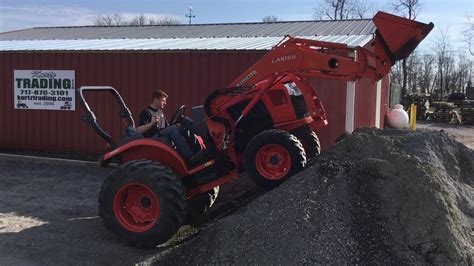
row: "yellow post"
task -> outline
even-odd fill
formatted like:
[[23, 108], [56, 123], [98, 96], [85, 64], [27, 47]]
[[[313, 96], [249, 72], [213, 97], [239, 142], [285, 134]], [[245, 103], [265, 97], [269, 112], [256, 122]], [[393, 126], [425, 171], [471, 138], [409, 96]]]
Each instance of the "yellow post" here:
[[412, 103], [410, 109], [410, 126], [411, 130], [416, 131], [416, 112], [417, 107], [416, 105]]

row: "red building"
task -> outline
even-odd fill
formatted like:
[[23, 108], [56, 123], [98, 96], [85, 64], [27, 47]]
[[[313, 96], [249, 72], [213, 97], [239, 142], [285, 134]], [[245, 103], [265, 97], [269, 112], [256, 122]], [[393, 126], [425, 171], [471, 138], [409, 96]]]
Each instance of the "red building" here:
[[[103, 153], [105, 143], [82, 118], [84, 113], [77, 99], [72, 95], [41, 95], [42, 86], [57, 86], [57, 94], [62, 89], [72, 89], [87, 85], [92, 86], [102, 85], [113, 86], [119, 91], [137, 120], [139, 111], [150, 102], [151, 91], [162, 89], [169, 93], [167, 112], [168, 117], [181, 103], [189, 107], [203, 104], [206, 98], [213, 90], [225, 87], [247, 68], [255, 62], [286, 35], [347, 44], [353, 46], [367, 46], [375, 33], [375, 27], [371, 20], [348, 20], [344, 21], [319, 21], [156, 26], [122, 26], [104, 27], [96, 26], [36, 28], [4, 33], [0, 33], [0, 83], [2, 90], [0, 101], [0, 149], [9, 150], [70, 151], [76, 152]], [[334, 80], [313, 79], [313, 84], [324, 104], [327, 112], [329, 125], [318, 132], [323, 148], [329, 147], [340, 134], [361, 126], [382, 127], [388, 103], [388, 80], [386, 76], [377, 83], [362, 79], [354, 83]], [[117, 139], [123, 131], [118, 114], [119, 108], [109, 95], [90, 95], [87, 99], [104, 129]], [[54, 97], [62, 104], [51, 103], [51, 106], [27, 106], [31, 99], [44, 99], [43, 104], [49, 101], [47, 97]], [[24, 95], [22, 89], [26, 86], [38, 88], [39, 95]], [[39, 75], [45, 79], [44, 83], [28, 82], [28, 75]], [[66, 81], [72, 82], [69, 88]]]

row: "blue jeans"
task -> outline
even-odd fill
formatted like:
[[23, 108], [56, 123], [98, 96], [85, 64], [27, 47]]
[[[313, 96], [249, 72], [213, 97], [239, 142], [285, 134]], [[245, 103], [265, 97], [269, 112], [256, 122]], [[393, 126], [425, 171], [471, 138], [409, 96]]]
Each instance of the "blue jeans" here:
[[172, 125], [165, 128], [161, 129], [157, 135], [159, 136], [159, 135], [168, 137], [171, 141], [173, 141], [179, 153], [186, 159], [187, 159], [193, 154], [191, 150], [186, 142], [183, 138], [181, 133], [182, 129], [175, 126], [176, 125]]

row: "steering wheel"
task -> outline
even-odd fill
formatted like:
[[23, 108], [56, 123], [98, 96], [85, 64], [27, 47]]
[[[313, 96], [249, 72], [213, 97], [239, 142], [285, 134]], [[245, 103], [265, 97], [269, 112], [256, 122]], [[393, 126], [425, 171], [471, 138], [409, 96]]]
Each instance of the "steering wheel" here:
[[173, 125], [178, 123], [181, 122], [182, 118], [184, 117], [185, 109], [186, 109], [185, 105], [183, 105], [178, 108], [177, 109], [173, 115], [170, 121], [170, 125]]

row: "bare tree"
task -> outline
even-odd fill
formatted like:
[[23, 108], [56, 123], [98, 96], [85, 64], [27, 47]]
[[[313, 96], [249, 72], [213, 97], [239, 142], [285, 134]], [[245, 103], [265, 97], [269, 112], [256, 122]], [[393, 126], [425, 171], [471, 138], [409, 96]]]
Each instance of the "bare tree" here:
[[444, 89], [443, 96], [448, 95], [456, 90], [456, 80], [457, 80], [455, 68], [455, 57], [454, 57], [452, 52], [451, 51], [445, 59], [444, 68], [444, 75], [445, 73], [444, 82]]
[[182, 23], [179, 19], [172, 17], [161, 17], [155, 19], [151, 18], [148, 20], [148, 24], [151, 25], [177, 25]]
[[418, 91], [418, 86], [419, 72], [417, 71], [420, 67], [421, 63], [420, 58], [417, 52], [416, 51], [411, 54], [407, 61], [407, 88], [408, 86], [410, 92], [415, 93]]
[[123, 14], [116, 13], [112, 15], [99, 15], [94, 18], [94, 25], [103, 26], [121, 26], [128, 25], [133, 26], [156, 25], [172, 25], [181, 24], [181, 21], [179, 19], [171, 17], [160, 17], [158, 18], [148, 17], [143, 14], [138, 14], [130, 20], [126, 19]]
[[[395, 0], [393, 3], [393, 7], [396, 12], [401, 15], [408, 19], [415, 20], [417, 16], [421, 9], [421, 4], [419, 0]], [[408, 74], [409, 70], [407, 68], [407, 62], [408, 58], [401, 60], [402, 70], [402, 95], [406, 95], [407, 91]]]
[[375, 3], [361, 0], [352, 0], [354, 1], [353, 8], [352, 12], [356, 18], [362, 19], [366, 18], [370, 18], [374, 16], [378, 8], [377, 8]]
[[421, 1], [417, 0], [395, 0], [393, 4], [392, 3], [394, 11], [402, 15], [406, 18], [413, 20], [415, 20], [420, 11], [422, 6]]
[[429, 53], [424, 53], [426, 54], [423, 54], [417, 71], [419, 72], [418, 81], [419, 86], [422, 93], [431, 93], [432, 88], [432, 84], [435, 78], [434, 67], [434, 63], [435, 59], [434, 55]]
[[277, 16], [269, 15], [268, 15], [262, 18], [263, 23], [264, 22], [278, 22], [279, 20]]
[[317, 5], [319, 5], [315, 8], [314, 17], [317, 19], [344, 20], [342, 19], [360, 19], [370, 17], [372, 17], [375, 12], [375, 6], [373, 2], [369, 2], [364, 0], [317, 0]]
[[456, 67], [456, 83], [455, 85], [456, 91], [463, 92], [465, 92], [464, 88], [465, 88], [469, 81], [472, 73], [472, 62], [468, 59], [468, 55], [467, 54], [459, 53], [457, 62]]
[[320, 5], [320, 12], [332, 20], [340, 20], [348, 18], [348, 15], [346, 1], [348, 0], [334, 0], [336, 1], [328, 0], [323, 0], [324, 4]]
[[127, 22], [122, 14], [118, 13], [116, 13], [112, 15], [98, 15], [93, 18], [93, 21], [94, 25], [103, 26], [116, 26], [125, 25], [128, 23]]
[[462, 34], [464, 40], [467, 45], [467, 48], [471, 56], [474, 56], [474, 46], [473, 42], [474, 34], [474, 18], [472, 14], [467, 14], [466, 17], [466, 22], [463, 29]]
[[451, 49], [450, 37], [447, 29], [442, 29], [439, 31], [439, 35], [435, 43], [434, 49], [436, 56], [437, 80], [437, 87], [441, 98], [448, 93], [449, 93], [450, 83], [452, 79], [451, 75], [454, 67], [454, 61], [452, 47]]
[[399, 63], [397, 63], [393, 65], [390, 72], [390, 80], [391, 86], [396, 84], [401, 87], [401, 85], [403, 81], [401, 64]]
[[147, 19], [144, 15], [143, 13], [136, 15], [134, 18], [129, 21], [129, 25], [134, 26], [141, 26], [146, 25]]

